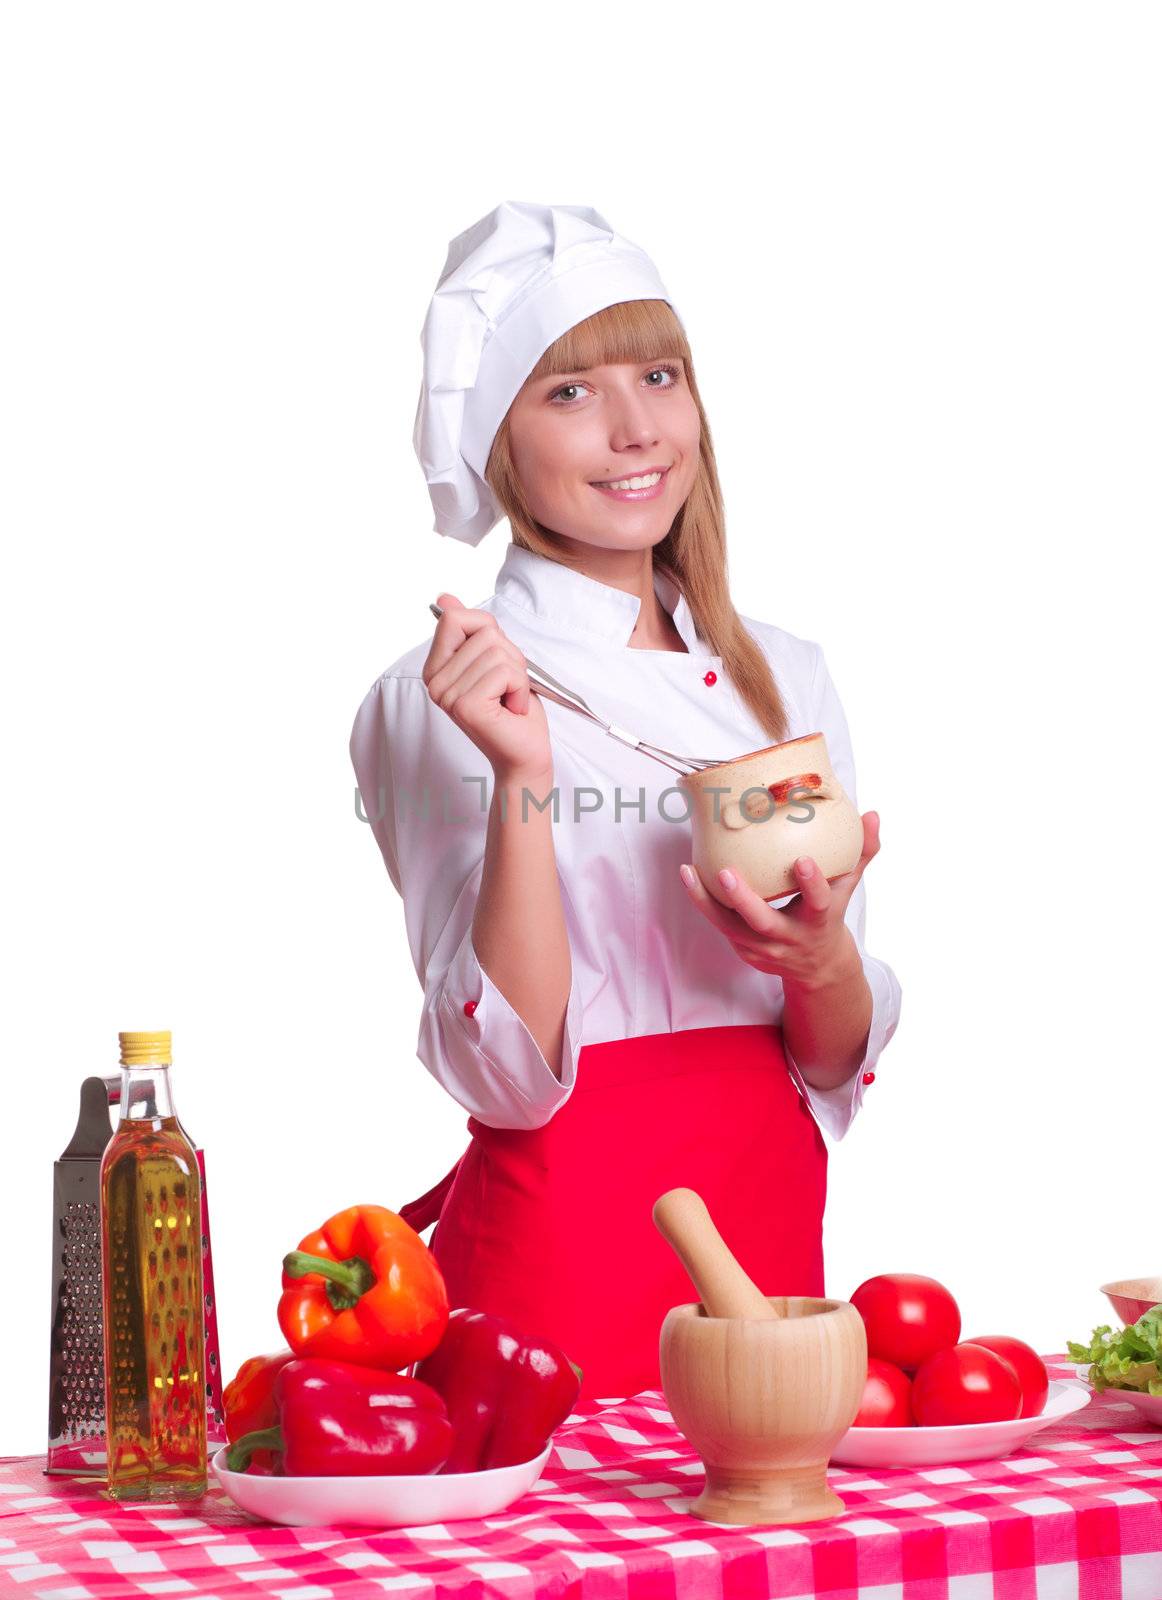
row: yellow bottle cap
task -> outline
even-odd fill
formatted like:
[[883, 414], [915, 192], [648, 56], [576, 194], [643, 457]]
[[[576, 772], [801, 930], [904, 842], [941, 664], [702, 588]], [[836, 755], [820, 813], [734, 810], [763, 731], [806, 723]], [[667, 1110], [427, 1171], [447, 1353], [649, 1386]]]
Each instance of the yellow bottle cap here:
[[169, 1065], [172, 1061], [171, 1031], [157, 1031], [118, 1032], [121, 1054], [120, 1060], [123, 1066], [159, 1065]]

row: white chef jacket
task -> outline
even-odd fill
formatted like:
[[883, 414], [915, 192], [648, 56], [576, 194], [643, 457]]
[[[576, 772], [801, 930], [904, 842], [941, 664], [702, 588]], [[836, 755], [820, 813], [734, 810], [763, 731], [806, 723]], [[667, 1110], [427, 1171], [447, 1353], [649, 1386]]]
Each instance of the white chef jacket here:
[[[569, 709], [542, 697], [549, 728], [558, 801], [552, 831], [573, 967], [559, 1080], [526, 1026], [478, 962], [470, 931], [482, 876], [493, 772], [485, 756], [430, 697], [421, 673], [431, 645], [430, 635], [388, 668], [367, 693], [356, 715], [349, 745], [362, 805], [403, 905], [408, 940], [424, 995], [416, 1054], [452, 1097], [480, 1122], [493, 1127], [534, 1128], [545, 1124], [573, 1092], [582, 1045], [701, 1027], [778, 1022], [783, 1010], [782, 980], [744, 964], [721, 933], [691, 904], [679, 876], [679, 863], [691, 860], [691, 826], [677, 775]], [[676, 584], [656, 568], [655, 590], [686, 645], [686, 653], [630, 647], [640, 599], [510, 542], [492, 596], [479, 603], [526, 656], [584, 698], [604, 719], [670, 751], [723, 761], [771, 743], [708, 649]], [[822, 730], [836, 776], [854, 805], [858, 800], [847, 724], [820, 647], [769, 624], [741, 617], [769, 662], [791, 717], [786, 739]], [[866, 1054], [849, 1081], [829, 1091], [811, 1087], [783, 1043], [792, 1079], [821, 1125], [836, 1141], [844, 1136], [863, 1100], [865, 1072], [874, 1066], [899, 1022], [900, 986], [891, 968], [864, 949], [865, 883], [861, 878], [845, 911], [871, 989], [873, 1012]]]

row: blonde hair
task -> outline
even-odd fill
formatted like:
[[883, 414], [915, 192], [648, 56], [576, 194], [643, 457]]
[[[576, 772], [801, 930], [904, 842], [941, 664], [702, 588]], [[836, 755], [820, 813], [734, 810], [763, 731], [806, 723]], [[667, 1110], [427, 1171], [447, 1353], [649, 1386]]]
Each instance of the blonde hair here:
[[[774, 743], [786, 739], [789, 729], [788, 712], [765, 655], [734, 609], [728, 589], [724, 510], [709, 427], [698, 391], [688, 341], [671, 307], [664, 300], [635, 300], [610, 305], [569, 329], [544, 352], [527, 381], [617, 362], [639, 364], [674, 356], [680, 358], [701, 422], [700, 463], [691, 491], [664, 538], [654, 547], [653, 558], [680, 587], [700, 632], [740, 695]], [[513, 543], [566, 565], [575, 565], [556, 536], [534, 520], [523, 497], [511, 453], [508, 414], [493, 441], [485, 476], [511, 526]]]

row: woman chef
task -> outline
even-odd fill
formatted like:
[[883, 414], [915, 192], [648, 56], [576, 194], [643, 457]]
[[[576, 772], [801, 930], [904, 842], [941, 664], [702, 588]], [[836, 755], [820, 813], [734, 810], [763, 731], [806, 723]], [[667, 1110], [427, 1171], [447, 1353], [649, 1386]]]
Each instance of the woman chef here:
[[425, 992], [417, 1055], [469, 1115], [470, 1147], [447, 1178], [402, 1213], [418, 1229], [439, 1218], [431, 1242], [453, 1304], [494, 1312], [557, 1342], [582, 1369], [589, 1395], [623, 1395], [659, 1385], [659, 1327], [669, 1307], [694, 1298], [688, 1276], [652, 1221], [653, 1202], [675, 1185], [698, 1191], [735, 1256], [765, 1293], [822, 1296], [827, 1151], [818, 1124], [842, 1139], [899, 1017], [900, 989], [892, 970], [864, 950], [865, 867], [879, 849], [877, 814], [865, 814], [863, 854], [853, 871], [829, 883], [808, 857], [797, 862], [799, 893], [768, 904], [736, 873], [723, 906], [690, 869], [691, 827], [673, 774], [573, 711], [530, 692], [524, 653], [583, 696], [606, 720], [668, 749], [721, 760], [821, 729], [839, 782], [855, 804], [855, 775], [846, 721], [819, 645], [735, 612], [727, 584], [724, 515], [713, 450], [684, 328], [651, 261], [590, 208], [506, 202], [453, 240], [423, 329], [424, 377], [414, 436], [441, 532], [476, 545], [503, 515], [513, 530], [492, 596], [472, 607], [443, 592], [434, 636], [398, 659], [368, 692], [355, 719], [350, 748], [364, 807], [404, 908], [409, 945]]

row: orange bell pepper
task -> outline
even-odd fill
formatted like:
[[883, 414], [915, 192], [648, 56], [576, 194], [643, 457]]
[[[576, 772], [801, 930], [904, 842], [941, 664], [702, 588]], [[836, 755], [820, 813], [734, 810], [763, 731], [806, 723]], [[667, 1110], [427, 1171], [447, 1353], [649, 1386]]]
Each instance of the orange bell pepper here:
[[356, 1205], [333, 1216], [284, 1258], [278, 1322], [289, 1346], [299, 1356], [327, 1358], [397, 1371], [429, 1354], [442, 1340], [450, 1314], [447, 1292], [438, 1264], [421, 1237], [397, 1214], [379, 1205]]
[[[278, 1420], [278, 1410], [273, 1392], [275, 1379], [282, 1367], [298, 1357], [289, 1349], [278, 1353], [253, 1357], [243, 1362], [238, 1372], [223, 1390], [223, 1404], [227, 1439], [232, 1445], [248, 1433], [274, 1426]], [[253, 1453], [251, 1471], [272, 1473], [277, 1467], [274, 1453], [260, 1448]]]

